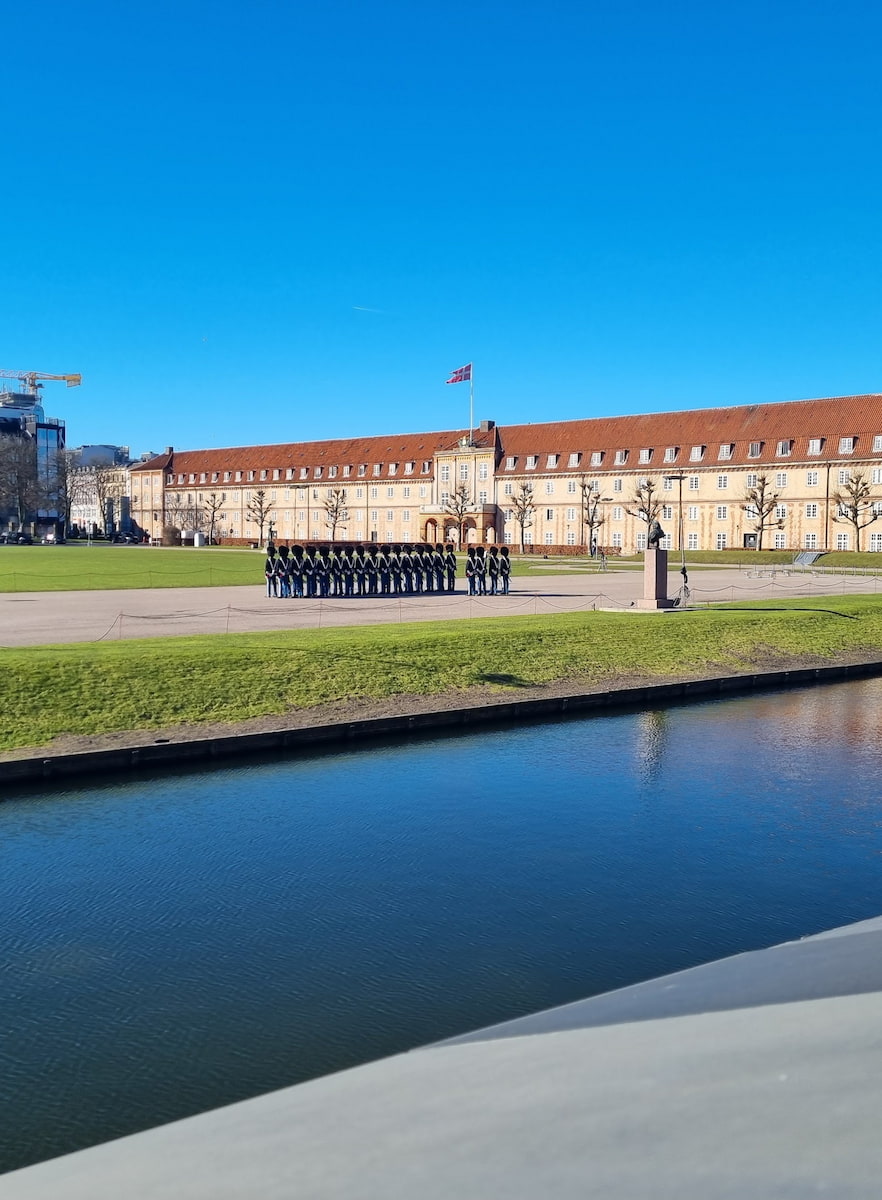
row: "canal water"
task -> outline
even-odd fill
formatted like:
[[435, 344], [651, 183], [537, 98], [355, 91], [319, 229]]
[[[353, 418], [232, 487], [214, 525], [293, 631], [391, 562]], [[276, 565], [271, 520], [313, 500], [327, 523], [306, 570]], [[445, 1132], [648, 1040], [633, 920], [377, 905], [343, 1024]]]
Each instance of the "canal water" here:
[[508, 728], [379, 748], [11, 798], [0, 806], [0, 1170], [12, 1168], [454, 1034], [723, 956], [805, 935], [882, 912], [882, 750], [879, 737], [882, 681], [874, 680], [717, 702]]

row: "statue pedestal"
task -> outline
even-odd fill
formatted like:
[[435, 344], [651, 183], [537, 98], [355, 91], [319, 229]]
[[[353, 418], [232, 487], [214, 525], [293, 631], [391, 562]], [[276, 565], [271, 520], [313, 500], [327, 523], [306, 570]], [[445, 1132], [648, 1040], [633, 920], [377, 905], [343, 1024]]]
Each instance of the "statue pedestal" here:
[[644, 586], [642, 599], [637, 601], [636, 608], [652, 610], [668, 609], [674, 607], [674, 601], [667, 598], [667, 562], [668, 554], [666, 550], [652, 547], [646, 549], [644, 564]]

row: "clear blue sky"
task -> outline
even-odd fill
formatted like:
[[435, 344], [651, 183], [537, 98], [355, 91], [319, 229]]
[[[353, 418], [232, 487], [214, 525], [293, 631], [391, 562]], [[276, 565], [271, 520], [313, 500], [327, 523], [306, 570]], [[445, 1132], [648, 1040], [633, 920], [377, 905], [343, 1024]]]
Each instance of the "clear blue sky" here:
[[443, 385], [450, 369], [475, 361], [476, 417], [510, 423], [882, 390], [882, 8], [863, 1], [553, 0], [452, 0], [423, 4], [408, 0], [199, 0], [50, 0], [6, 7], [3, 28], [0, 368], [83, 373], [82, 388], [45, 387], [46, 410], [67, 420], [69, 442], [123, 442], [140, 451], [454, 427], [468, 423], [468, 387]]

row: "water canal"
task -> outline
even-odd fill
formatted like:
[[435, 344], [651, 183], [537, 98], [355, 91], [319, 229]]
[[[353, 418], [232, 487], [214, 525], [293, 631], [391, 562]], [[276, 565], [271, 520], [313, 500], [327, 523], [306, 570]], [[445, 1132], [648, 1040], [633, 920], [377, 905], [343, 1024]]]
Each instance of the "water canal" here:
[[0, 805], [2, 929], [0, 933], [0, 1169], [11, 1168], [463, 1031], [726, 955], [803, 935], [882, 912], [882, 748], [879, 735], [882, 679], [651, 711], [591, 717], [316, 757], [13, 798]]

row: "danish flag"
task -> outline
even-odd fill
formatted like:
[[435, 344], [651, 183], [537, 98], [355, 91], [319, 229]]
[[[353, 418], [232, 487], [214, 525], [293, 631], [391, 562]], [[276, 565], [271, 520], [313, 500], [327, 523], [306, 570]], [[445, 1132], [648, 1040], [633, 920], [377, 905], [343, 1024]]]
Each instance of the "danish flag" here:
[[446, 380], [446, 384], [455, 384], [471, 380], [472, 370], [472, 364], [470, 363], [453, 371], [450, 377]]

